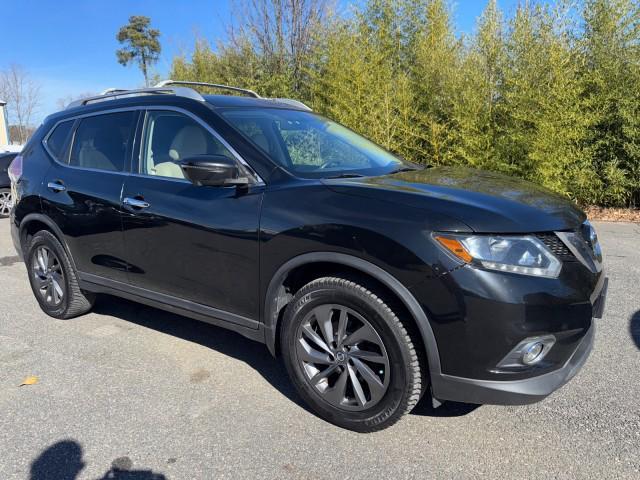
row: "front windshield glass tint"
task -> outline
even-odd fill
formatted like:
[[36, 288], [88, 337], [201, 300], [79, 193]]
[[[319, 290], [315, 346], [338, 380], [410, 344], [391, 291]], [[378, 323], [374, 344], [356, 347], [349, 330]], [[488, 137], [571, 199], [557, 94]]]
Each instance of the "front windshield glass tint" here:
[[268, 109], [231, 109], [223, 112], [223, 116], [237, 129], [256, 145], [264, 151], [277, 163], [298, 177], [323, 178], [345, 175], [378, 175], [388, 173], [402, 167], [402, 161], [382, 148], [352, 131], [334, 122], [312, 113], [290, 110]]

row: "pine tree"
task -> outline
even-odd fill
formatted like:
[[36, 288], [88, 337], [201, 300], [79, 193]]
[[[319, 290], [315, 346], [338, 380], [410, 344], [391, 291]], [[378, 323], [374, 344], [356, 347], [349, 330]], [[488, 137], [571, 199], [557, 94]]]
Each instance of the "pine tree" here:
[[593, 117], [587, 108], [580, 79], [580, 72], [584, 70], [584, 59], [576, 53], [572, 41], [574, 29], [570, 7], [561, 3], [553, 9], [540, 12], [541, 21], [539, 26], [543, 57], [542, 67], [544, 73], [540, 78], [538, 113], [536, 120], [536, 130], [531, 146], [529, 157], [535, 170], [532, 180], [582, 203], [588, 203], [590, 192], [585, 186], [597, 184], [598, 178], [592, 164], [593, 153], [586, 141], [589, 129], [593, 123]]
[[425, 22], [417, 32], [415, 46], [415, 62], [410, 69], [414, 84], [415, 96], [420, 113], [417, 119], [421, 131], [420, 150], [425, 153], [424, 162], [437, 165], [456, 163], [453, 129], [451, 121], [452, 100], [460, 63], [461, 44], [455, 37], [451, 24], [450, 10], [445, 0], [430, 0], [426, 3]]
[[458, 161], [474, 167], [500, 169], [500, 157], [495, 148], [498, 118], [495, 110], [501, 99], [501, 90], [503, 83], [502, 74], [505, 58], [502, 14], [497, 5], [496, 0], [490, 0], [478, 23], [477, 33], [466, 48], [453, 94], [452, 120], [454, 125], [455, 145], [455, 153]]
[[573, 32], [570, 13], [563, 4], [555, 8], [527, 3], [519, 7], [511, 23], [506, 42], [506, 63], [503, 70], [503, 98], [498, 107], [500, 123], [496, 145], [500, 159], [500, 169], [527, 178], [580, 201], [584, 201], [586, 192], [580, 189], [576, 190], [576, 185], [592, 184], [598, 180], [592, 168], [590, 150], [584, 146], [591, 120], [585, 108], [579, 76], [581, 69], [580, 57], [576, 56], [571, 41]]
[[583, 45], [588, 67], [584, 76], [585, 93], [589, 100], [591, 109], [596, 118], [589, 140], [594, 151], [594, 164], [603, 182], [591, 200], [606, 205], [640, 205], [640, 6], [636, 0], [586, 0], [583, 13], [585, 23]]
[[150, 27], [151, 18], [144, 16], [134, 16], [129, 17], [129, 23], [119, 29], [116, 39], [124, 47], [117, 50], [116, 55], [118, 62], [124, 66], [126, 66], [135, 61], [143, 74], [146, 86], [149, 86], [149, 78], [150, 74], [149, 69], [158, 61], [161, 50], [161, 46], [159, 41], [160, 31]]

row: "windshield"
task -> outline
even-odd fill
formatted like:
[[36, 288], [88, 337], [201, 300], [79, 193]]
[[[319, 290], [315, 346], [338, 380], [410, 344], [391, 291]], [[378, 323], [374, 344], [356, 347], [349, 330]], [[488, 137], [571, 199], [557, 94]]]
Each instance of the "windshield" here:
[[231, 109], [222, 112], [223, 117], [246, 137], [265, 152], [277, 163], [296, 176], [311, 178], [325, 178], [345, 176], [370, 176], [386, 174], [407, 166], [401, 160], [377, 145], [345, 127], [313, 113], [293, 110], [265, 109], [249, 108], [251, 109]]

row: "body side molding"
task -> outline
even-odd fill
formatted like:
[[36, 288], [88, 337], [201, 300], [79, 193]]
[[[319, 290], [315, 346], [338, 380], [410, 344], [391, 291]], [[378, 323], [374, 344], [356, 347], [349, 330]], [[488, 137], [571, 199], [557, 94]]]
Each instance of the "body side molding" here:
[[237, 332], [250, 339], [263, 342], [263, 335], [258, 321], [218, 309], [165, 294], [126, 284], [118, 281], [87, 273], [78, 272], [81, 289], [97, 293], [106, 293], [121, 297], [174, 313], [192, 318]]

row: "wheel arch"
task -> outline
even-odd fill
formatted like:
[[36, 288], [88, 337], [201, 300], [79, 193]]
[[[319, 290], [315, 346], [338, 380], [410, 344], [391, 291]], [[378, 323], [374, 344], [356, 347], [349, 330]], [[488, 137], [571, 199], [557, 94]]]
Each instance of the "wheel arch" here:
[[346, 254], [331, 252], [314, 252], [295, 257], [281, 266], [272, 277], [266, 292], [264, 311], [265, 342], [271, 353], [275, 356], [277, 351], [277, 339], [279, 326], [284, 308], [289, 302], [292, 295], [286, 292], [285, 284], [291, 273], [303, 266], [315, 264], [331, 264], [337, 267], [345, 267], [371, 278], [381, 284], [393, 294], [412, 317], [419, 331], [426, 355], [431, 376], [435, 374], [440, 374], [440, 357], [434, 333], [426, 314], [418, 302], [408, 289], [397, 279], [380, 267], [361, 258]]
[[65, 237], [62, 231], [50, 217], [40, 213], [32, 213], [25, 216], [20, 222], [19, 231], [20, 246], [22, 250], [23, 256], [26, 259], [26, 250], [28, 246], [28, 239], [39, 230], [48, 230], [56, 237], [63, 247], [75, 270], [75, 262], [66, 242]]

